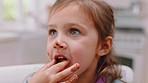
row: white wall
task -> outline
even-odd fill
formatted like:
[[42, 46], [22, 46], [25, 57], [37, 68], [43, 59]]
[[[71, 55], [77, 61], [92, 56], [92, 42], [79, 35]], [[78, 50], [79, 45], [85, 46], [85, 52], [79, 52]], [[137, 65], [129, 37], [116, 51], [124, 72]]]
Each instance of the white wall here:
[[17, 57], [18, 57], [19, 51], [18, 53], [19, 47], [19, 36], [17, 34], [11, 33], [0, 33], [0, 66], [7, 65], [11, 64], [12, 65], [17, 63], [15, 62]]
[[146, 33], [145, 36], [146, 36], [146, 40], [147, 40], [145, 44], [145, 48], [144, 52], [145, 50], [144, 56], [145, 54], [144, 59], [144, 64], [140, 64], [143, 65], [143, 71], [142, 72], [143, 76], [143, 80], [144, 82], [142, 83], [148, 83], [148, 42], [147, 44], [148, 40], [148, 8], [147, 10], [148, 6], [148, 0], [142, 0], [142, 21], [145, 33]]
[[48, 60], [46, 49], [46, 44], [47, 36], [46, 31], [42, 31], [42, 30], [40, 31], [31, 32], [27, 32], [11, 33], [12, 34], [8, 33], [2, 34], [1, 32], [0, 37], [0, 66], [14, 65], [25, 64], [41, 63], [45, 63], [49, 61]]
[[21, 42], [20, 40], [21, 44], [20, 42], [21, 50], [20, 54], [21, 58], [20, 61], [22, 64], [26, 63], [24, 64], [29, 63], [40, 63], [47, 62], [48, 60], [46, 49], [47, 36], [47, 32], [46, 31], [42, 31], [42, 30], [40, 31], [31, 32], [23, 33], [19, 33], [21, 37]]

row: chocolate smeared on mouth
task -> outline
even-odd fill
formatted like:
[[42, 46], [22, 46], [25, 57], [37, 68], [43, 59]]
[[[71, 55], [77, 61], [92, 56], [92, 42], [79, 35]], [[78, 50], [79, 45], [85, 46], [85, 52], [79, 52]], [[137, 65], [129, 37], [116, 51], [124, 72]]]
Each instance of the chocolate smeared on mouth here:
[[63, 61], [67, 61], [67, 58], [61, 56], [56, 58], [56, 63], [63, 62]]

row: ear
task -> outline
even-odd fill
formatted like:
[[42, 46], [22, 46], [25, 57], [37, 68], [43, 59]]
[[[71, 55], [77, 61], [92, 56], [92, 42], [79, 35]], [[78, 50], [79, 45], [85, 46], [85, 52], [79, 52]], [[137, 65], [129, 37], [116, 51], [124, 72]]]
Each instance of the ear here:
[[97, 55], [99, 56], [103, 56], [109, 53], [112, 48], [113, 42], [113, 38], [110, 36], [109, 36], [105, 38], [105, 42], [104, 40], [99, 47], [97, 49]]

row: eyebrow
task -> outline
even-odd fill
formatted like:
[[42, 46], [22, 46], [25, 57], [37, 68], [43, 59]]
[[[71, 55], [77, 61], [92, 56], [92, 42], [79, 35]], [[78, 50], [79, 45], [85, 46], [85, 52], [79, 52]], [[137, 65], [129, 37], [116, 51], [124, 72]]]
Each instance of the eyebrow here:
[[83, 28], [84, 26], [77, 23], [69, 23], [64, 26], [74, 26], [75, 25], [80, 27]]
[[[78, 23], [67, 23], [69, 24], [65, 24], [64, 27], [71, 26], [79, 26], [80, 28], [84, 28], [86, 26], [81, 25]], [[56, 28], [58, 27], [54, 24], [48, 24], [48, 30], [50, 26], [50, 28]]]
[[53, 24], [48, 24], [48, 29], [49, 27], [56, 28], [57, 28], [57, 26]]

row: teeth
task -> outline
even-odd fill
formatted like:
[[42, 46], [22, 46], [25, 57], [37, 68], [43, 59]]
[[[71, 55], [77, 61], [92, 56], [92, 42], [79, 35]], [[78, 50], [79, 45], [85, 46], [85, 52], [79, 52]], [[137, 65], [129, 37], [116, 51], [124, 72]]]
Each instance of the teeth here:
[[64, 59], [64, 57], [58, 57], [58, 59]]

